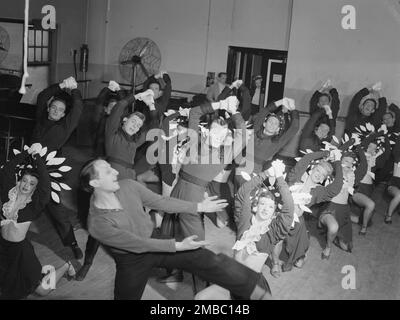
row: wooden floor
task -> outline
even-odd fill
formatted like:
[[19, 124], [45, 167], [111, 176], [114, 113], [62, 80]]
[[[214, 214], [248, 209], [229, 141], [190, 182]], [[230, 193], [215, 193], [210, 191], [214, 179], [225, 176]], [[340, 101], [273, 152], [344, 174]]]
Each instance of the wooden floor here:
[[[395, 213], [392, 225], [383, 224], [383, 217], [387, 204], [381, 187], [374, 196], [377, 202], [377, 208], [373, 220], [373, 226], [368, 230], [368, 234], [364, 237], [358, 236], [359, 226], [353, 224], [354, 244], [353, 254], [345, 253], [334, 246], [330, 259], [322, 261], [320, 257], [323, 238], [316, 230], [314, 221], [309, 222], [309, 227], [311, 238], [311, 245], [307, 255], [307, 260], [303, 269], [295, 269], [288, 273], [283, 273], [279, 279], [273, 278], [269, 273], [269, 267], [265, 265], [264, 274], [270, 284], [275, 299], [341, 299], [345, 300], [360, 299], [400, 299], [400, 274], [398, 265], [400, 260], [400, 216]], [[80, 282], [63, 279], [58, 283], [57, 289], [44, 299], [113, 299], [113, 281], [115, 273], [115, 267], [113, 261], [101, 248], [96, 257], [92, 268], [84, 281]], [[50, 264], [56, 267], [61, 265], [64, 259], [71, 259], [71, 253], [66, 249], [62, 245], [46, 217], [44, 215], [32, 228], [29, 237], [42, 264]], [[146, 288], [143, 299], [193, 299], [191, 275], [185, 274], [185, 279], [183, 283], [169, 286], [159, 284], [155, 281], [155, 277], [163, 274], [163, 270], [155, 270]], [[211, 249], [217, 252], [225, 252], [231, 255], [231, 250], [234, 240], [234, 235], [228, 228], [218, 229], [207, 221], [206, 228], [207, 237], [212, 243]], [[356, 273], [356, 289], [342, 289], [342, 281], [345, 275], [342, 271], [344, 266], [354, 266]], [[84, 249], [88, 233], [81, 229], [76, 231], [79, 245]], [[43, 299], [31, 295], [28, 299]], [[79, 262], [75, 262], [75, 266], [79, 269]], [[200, 282], [199, 287], [205, 285]]]

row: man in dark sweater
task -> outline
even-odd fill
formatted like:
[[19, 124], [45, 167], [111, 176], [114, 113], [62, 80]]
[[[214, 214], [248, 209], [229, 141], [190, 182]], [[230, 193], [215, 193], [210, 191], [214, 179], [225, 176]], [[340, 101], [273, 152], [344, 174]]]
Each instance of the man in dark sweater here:
[[[48, 152], [56, 151], [60, 151], [78, 125], [79, 120], [83, 109], [83, 103], [80, 91], [77, 88], [77, 84], [74, 78], [71, 77], [58, 84], [55, 84], [44, 90], [38, 95], [37, 102], [36, 124], [34, 128], [31, 143], [39, 142], [42, 146], [47, 147]], [[57, 204], [51, 200], [47, 207], [47, 210], [56, 229], [64, 245], [71, 247], [76, 259], [81, 259], [83, 256], [82, 252], [77, 243], [69, 216], [70, 211], [61, 203]], [[64, 89], [71, 90], [71, 94], [66, 93]]]
[[217, 255], [210, 251], [201, 247], [205, 245], [205, 241], [194, 241], [195, 236], [189, 236], [179, 243], [172, 239], [162, 239], [153, 229], [153, 224], [149, 215], [143, 210], [143, 206], [154, 209], [195, 215], [199, 212], [212, 212], [219, 211], [227, 205], [226, 200], [217, 200], [216, 197], [207, 198], [200, 203], [189, 202], [158, 195], [149, 190], [136, 181], [130, 180], [117, 181], [118, 172], [111, 167], [106, 161], [98, 159], [90, 162], [81, 170], [81, 186], [89, 192], [93, 192], [90, 209], [88, 225], [90, 234], [108, 248], [116, 264], [116, 273], [114, 295], [115, 299], [140, 299], [152, 268], [161, 267], [172, 269], [178, 268], [192, 273], [199, 276], [205, 280], [215, 283], [229, 290], [235, 295], [243, 299], [265, 299], [271, 296], [268, 285], [262, 275], [251, 270], [230, 258], [222, 254]]

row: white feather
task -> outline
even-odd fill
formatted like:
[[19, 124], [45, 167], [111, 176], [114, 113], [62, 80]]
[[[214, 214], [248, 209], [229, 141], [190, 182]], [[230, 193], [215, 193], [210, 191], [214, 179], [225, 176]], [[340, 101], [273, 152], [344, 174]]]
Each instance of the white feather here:
[[61, 191], [61, 190], [60, 186], [56, 183], [55, 182], [51, 182], [51, 188], [56, 191]]
[[63, 166], [59, 168], [59, 171], [63, 172], [67, 172], [71, 170], [71, 167], [67, 166]]
[[13, 150], [14, 155], [20, 154], [22, 152], [18, 151], [20, 150], [14, 149]]
[[56, 195], [58, 194], [52, 191], [51, 194], [51, 196], [54, 202], [59, 203], [60, 203], [60, 199], [58, 195]]
[[47, 152], [47, 147], [46, 147], [42, 148], [42, 150], [40, 152], [40, 156], [43, 157], [44, 157]]
[[56, 151], [53, 151], [49, 153], [46, 158], [46, 161], [48, 161], [53, 158], [55, 157], [56, 153]]
[[26, 145], [25, 144], [23, 148], [25, 152], [27, 150], [30, 148]]
[[49, 173], [50, 176], [56, 178], [60, 178], [63, 176], [59, 173], [55, 172], [51, 173]]
[[337, 143], [338, 145], [339, 143], [339, 141], [336, 136], [332, 136], [333, 141]]
[[59, 184], [61, 187], [63, 189], [68, 191], [72, 189], [67, 185], [63, 183], [59, 183]]
[[53, 158], [51, 159], [46, 163], [48, 166], [53, 165], [58, 165], [62, 164], [65, 160], [65, 158]]
[[360, 125], [360, 129], [365, 132], [368, 130], [364, 127], [365, 126]]

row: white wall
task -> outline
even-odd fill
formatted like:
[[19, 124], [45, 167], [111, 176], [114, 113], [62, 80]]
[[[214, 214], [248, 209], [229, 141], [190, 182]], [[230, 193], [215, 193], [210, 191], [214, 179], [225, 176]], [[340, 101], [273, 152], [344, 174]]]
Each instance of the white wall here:
[[[350, 1], [334, 0], [325, 1], [317, 0], [294, 1], [292, 24], [289, 46], [288, 61], [285, 87], [285, 95], [295, 99], [298, 109], [308, 111], [311, 94], [329, 77], [339, 92], [341, 100], [341, 108], [338, 116], [346, 116], [349, 103], [355, 92], [378, 81], [383, 81], [383, 94], [391, 101], [400, 102], [400, 16], [398, 10], [400, 6], [391, 0], [354, 0]], [[341, 12], [343, 5], [352, 4], [356, 10], [356, 30], [344, 30], [341, 25], [343, 15]], [[284, 150], [288, 154], [294, 154], [297, 144], [296, 139]], [[343, 129], [343, 121], [337, 121], [337, 135], [341, 136]], [[302, 124], [308, 119], [304, 118]]]
[[[40, 19], [44, 16], [41, 12], [43, 5], [53, 5], [56, 10], [56, 21], [59, 27], [57, 34], [58, 39], [57, 44], [57, 62], [54, 78], [59, 81], [74, 73], [72, 58], [70, 54], [71, 49], [78, 49], [84, 41], [85, 37], [86, 4], [87, 0], [32, 0], [30, 2], [29, 19]], [[48, 84], [47, 81], [48, 74], [45, 68], [30, 68], [32, 77], [27, 79], [27, 83], [31, 83], [35, 82], [26, 97], [21, 100], [25, 102], [35, 103], [35, 99], [38, 93]], [[24, 19], [24, 14], [25, 0], [16, 0], [10, 1], [2, 0], [0, 3], [0, 17], [5, 18]]]
[[[281, 50], [287, 50], [289, 8], [290, 0], [248, 0], [244, 1], [234, 0], [131, 0], [110, 0], [110, 9], [108, 13], [108, 23], [106, 23], [107, 11], [107, 0], [89, 0], [91, 9], [89, 11], [89, 48], [100, 50], [100, 44], [104, 43], [103, 53], [95, 52], [96, 57], [91, 56], [91, 61], [96, 69], [88, 72], [95, 80], [91, 86], [90, 94], [95, 95], [100, 88], [98, 84], [102, 80], [119, 79], [119, 74], [117, 60], [120, 52], [125, 43], [136, 37], [147, 37], [155, 41], [161, 51], [162, 61], [161, 68], [169, 71], [173, 81], [173, 89], [199, 92], [204, 89], [206, 75], [208, 71], [220, 72], [226, 70], [228, 46], [231, 45]], [[98, 78], [102, 55], [104, 55], [103, 75], [102, 79]]]
[[371, 85], [380, 80], [384, 83], [383, 93], [391, 100], [400, 101], [400, 43], [399, 39], [400, 21], [394, 13], [389, 1], [359, 0], [352, 0], [351, 3], [356, 9], [357, 30], [344, 30], [341, 26], [342, 15], [341, 10], [344, 5], [350, 4], [348, 1], [336, 0], [325, 1], [311, 0], [294, 1], [292, 26], [289, 50], [286, 83], [286, 94], [294, 97], [299, 102], [302, 109], [307, 111], [309, 98], [315, 88], [329, 77], [338, 90], [343, 101], [339, 115], [346, 116], [349, 100], [354, 93], [363, 87]]

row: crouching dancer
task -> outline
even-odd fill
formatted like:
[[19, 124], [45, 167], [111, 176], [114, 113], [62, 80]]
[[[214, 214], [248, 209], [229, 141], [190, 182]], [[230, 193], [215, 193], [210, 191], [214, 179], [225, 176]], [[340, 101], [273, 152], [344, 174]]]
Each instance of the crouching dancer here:
[[[235, 218], [238, 228], [238, 240], [233, 247], [236, 259], [257, 272], [261, 272], [264, 264], [276, 244], [287, 236], [294, 221], [294, 201], [288, 186], [283, 177], [285, 165], [278, 160], [272, 163], [272, 167], [249, 180], [241, 186], [235, 198]], [[194, 299], [201, 300], [224, 300], [229, 299], [229, 292], [222, 288], [216, 285], [212, 285], [203, 290], [196, 295]], [[283, 207], [278, 207], [276, 198], [269, 188], [265, 188], [263, 181], [268, 177], [276, 179], [276, 187], [283, 203]], [[254, 193], [254, 197], [250, 196]]]
[[268, 285], [261, 274], [253, 271], [223, 254], [216, 254], [206, 249], [200, 248], [207, 243], [203, 241], [195, 242], [195, 236], [186, 237], [182, 242], [177, 242], [173, 239], [160, 239], [159, 235], [153, 230], [153, 224], [149, 215], [144, 212], [143, 205], [152, 209], [168, 212], [191, 214], [195, 215], [199, 212], [217, 212], [228, 205], [224, 200], [217, 200], [216, 197], [207, 198], [200, 203], [194, 203], [161, 196], [152, 192], [134, 180], [122, 180], [118, 182], [118, 172], [111, 167], [109, 163], [100, 159], [89, 162], [81, 171], [81, 187], [93, 193], [90, 207], [88, 223], [89, 233], [108, 248], [116, 264], [116, 273], [114, 293], [114, 299], [140, 299], [152, 268], [159, 267], [184, 270], [225, 288], [241, 299], [266, 299], [270, 297], [270, 291]]

